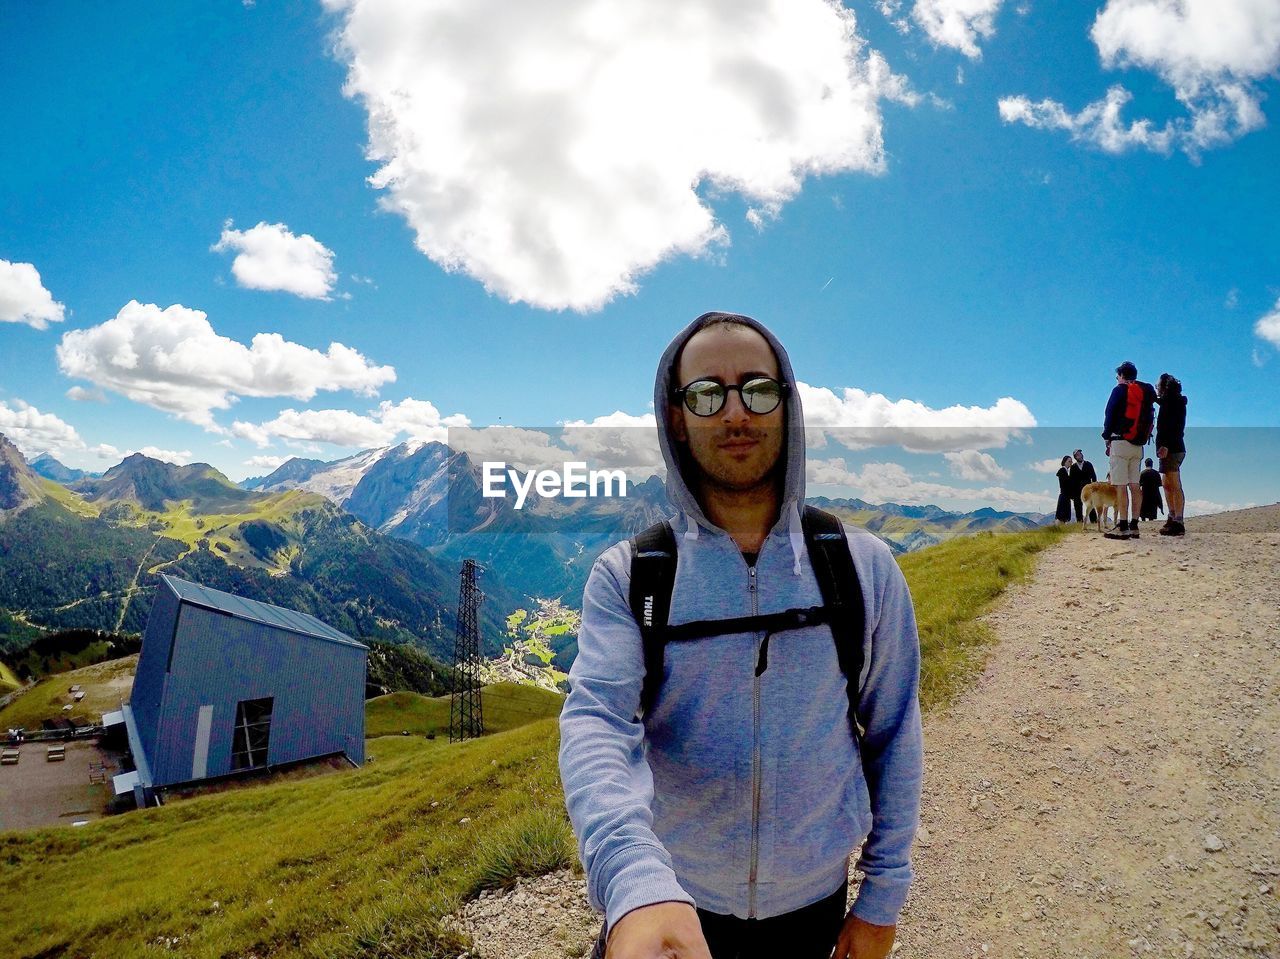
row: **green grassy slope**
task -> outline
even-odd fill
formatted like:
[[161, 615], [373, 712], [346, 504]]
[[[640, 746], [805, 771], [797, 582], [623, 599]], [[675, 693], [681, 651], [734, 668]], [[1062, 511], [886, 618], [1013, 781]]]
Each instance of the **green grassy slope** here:
[[0, 662], [0, 696], [22, 684], [19, 680], [10, 667], [3, 662]]
[[[448, 738], [450, 711], [450, 696], [428, 698], [411, 692], [396, 692], [369, 700], [366, 704], [366, 736], [399, 735], [406, 729], [412, 735], [434, 734]], [[546, 690], [510, 683], [500, 683], [482, 687], [482, 702], [485, 731], [491, 733], [502, 732], [539, 719], [558, 716], [564, 697]]]
[[[50, 675], [40, 680], [36, 685], [0, 711], [0, 727], [39, 730], [44, 719], [71, 716], [83, 717], [97, 724], [105, 712], [119, 709], [121, 701], [128, 701], [139, 655], [128, 656]], [[69, 692], [69, 686], [80, 684], [86, 695], [77, 703]], [[65, 704], [74, 704], [71, 710], [62, 709]]]
[[[0, 924], [0, 954], [10, 958], [76, 956], [127, 959], [164, 954], [200, 959], [226, 956], [391, 957], [457, 955], [459, 942], [438, 927], [438, 918], [494, 878], [521, 869], [509, 861], [513, 852], [542, 869], [566, 865], [574, 853], [558, 784], [554, 720], [548, 719], [505, 733], [457, 744], [391, 737], [370, 743], [371, 762], [360, 770], [197, 798], [91, 823], [86, 827], [0, 834], [0, 912], [17, 920]], [[521, 852], [532, 837], [536, 855]]]
[[921, 644], [921, 700], [923, 708], [944, 704], [959, 691], [982, 664], [984, 652], [994, 636], [990, 629], [975, 619], [990, 609], [1009, 583], [1026, 577], [1034, 568], [1035, 555], [1072, 531], [1075, 527], [1046, 527], [1010, 534], [980, 533], [952, 540], [898, 558], [911, 589]]
[[[363, 769], [203, 797], [71, 828], [0, 834], [0, 915], [21, 918], [0, 924], [0, 955], [15, 959], [60, 956], [133, 958], [175, 953], [195, 959], [229, 956], [395, 959], [457, 955], [460, 944], [437, 920], [485, 884], [547, 871], [575, 859], [558, 780], [556, 721], [545, 719], [461, 744], [394, 735], [369, 740], [370, 762]], [[922, 697], [928, 706], [944, 702], [979, 665], [991, 633], [974, 622], [1008, 584], [1030, 571], [1036, 553], [1065, 535], [1053, 528], [1015, 534], [973, 536], [901, 558], [916, 606], [924, 656]], [[383, 696], [385, 715], [402, 723], [420, 707], [422, 723], [434, 721], [427, 706]]]

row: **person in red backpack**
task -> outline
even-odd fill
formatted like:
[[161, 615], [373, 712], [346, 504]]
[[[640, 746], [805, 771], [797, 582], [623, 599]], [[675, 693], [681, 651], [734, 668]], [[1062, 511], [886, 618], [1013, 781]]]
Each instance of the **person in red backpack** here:
[[1135, 539], [1139, 537], [1138, 522], [1142, 500], [1140, 477], [1143, 450], [1153, 431], [1156, 394], [1151, 384], [1137, 380], [1137, 367], [1131, 362], [1125, 361], [1116, 368], [1116, 384], [1109, 397], [1106, 407], [1102, 434], [1110, 464], [1110, 482], [1120, 488], [1117, 528], [1104, 534], [1109, 539]]

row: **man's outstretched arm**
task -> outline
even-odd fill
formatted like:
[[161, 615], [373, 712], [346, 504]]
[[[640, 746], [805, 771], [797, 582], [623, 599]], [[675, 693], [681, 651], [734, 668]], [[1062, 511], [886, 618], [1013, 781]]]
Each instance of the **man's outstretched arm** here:
[[678, 884], [669, 855], [652, 829], [653, 779], [643, 751], [644, 726], [636, 719], [644, 673], [641, 633], [627, 603], [618, 565], [630, 560], [626, 547], [602, 554], [593, 567], [585, 586], [577, 655], [569, 674], [571, 690], [561, 712], [559, 763], [566, 802], [587, 876], [588, 898], [594, 909], [604, 911], [611, 931], [628, 911], [661, 902], [682, 902], [694, 907], [694, 899]]
[[920, 658], [919, 642], [911, 597], [903, 574], [886, 548], [875, 557], [877, 602], [867, 677], [860, 697], [859, 720], [865, 731], [861, 744], [863, 767], [867, 779], [873, 823], [856, 867], [866, 874], [850, 914], [876, 926], [895, 926], [913, 877], [909, 851], [918, 826], [923, 764], [922, 732], [918, 694]]

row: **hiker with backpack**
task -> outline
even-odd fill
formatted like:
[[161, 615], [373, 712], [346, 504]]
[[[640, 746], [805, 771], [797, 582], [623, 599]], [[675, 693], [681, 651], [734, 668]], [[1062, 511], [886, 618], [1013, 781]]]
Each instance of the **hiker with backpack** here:
[[[659, 362], [653, 403], [675, 516], [605, 550], [595, 561], [585, 587], [578, 648], [561, 717], [560, 771], [593, 909], [605, 913], [593, 959], [718, 959], [785, 956], [789, 959], [884, 959], [913, 876], [909, 850], [918, 825], [922, 768], [918, 638], [910, 593], [888, 547], [871, 534], [805, 504], [805, 433], [800, 399], [788, 356], [771, 331], [749, 316], [709, 312], [675, 336]], [[850, 857], [861, 842], [861, 882], [854, 904], [846, 911]]]
[[1103, 435], [1110, 464], [1110, 482], [1118, 487], [1118, 520], [1116, 528], [1103, 534], [1110, 539], [1139, 539], [1138, 522], [1141, 506], [1140, 470], [1143, 448], [1150, 438], [1154, 425], [1155, 389], [1148, 383], [1138, 381], [1136, 365], [1126, 360], [1116, 368], [1116, 385], [1109, 396], [1104, 415]]

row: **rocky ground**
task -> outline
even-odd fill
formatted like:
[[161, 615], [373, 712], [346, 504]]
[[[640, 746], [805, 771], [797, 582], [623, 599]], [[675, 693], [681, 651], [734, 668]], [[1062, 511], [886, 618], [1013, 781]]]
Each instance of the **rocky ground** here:
[[[1015, 587], [989, 619], [1000, 637], [982, 676], [949, 710], [932, 712], [925, 720], [926, 775], [921, 828], [915, 847], [916, 883], [900, 919], [897, 957], [1280, 957], [1280, 517], [1280, 505], [1190, 520], [1187, 538], [1158, 537], [1152, 523], [1139, 541], [1115, 542], [1091, 532], [1071, 537], [1045, 555], [1032, 582]], [[588, 955], [600, 922], [587, 908], [582, 877], [566, 870], [469, 903], [455, 921], [475, 938], [475, 956], [544, 959]]]

